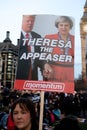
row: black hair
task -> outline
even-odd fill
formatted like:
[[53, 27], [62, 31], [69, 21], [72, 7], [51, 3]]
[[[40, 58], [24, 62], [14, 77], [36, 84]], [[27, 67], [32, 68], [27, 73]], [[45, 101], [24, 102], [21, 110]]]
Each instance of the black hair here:
[[16, 100], [13, 104], [11, 108], [11, 116], [13, 121], [13, 113], [15, 108], [18, 103], [20, 107], [20, 108], [25, 109], [27, 110], [25, 111], [29, 111], [31, 116], [31, 130], [36, 129], [34, 130], [38, 130], [38, 122], [36, 118], [36, 114], [34, 105], [32, 101], [27, 98], [20, 97], [20, 98]]
[[58, 125], [57, 124], [53, 130], [81, 130], [78, 120], [77, 121], [76, 117], [72, 116], [68, 116], [64, 118], [63, 118]]

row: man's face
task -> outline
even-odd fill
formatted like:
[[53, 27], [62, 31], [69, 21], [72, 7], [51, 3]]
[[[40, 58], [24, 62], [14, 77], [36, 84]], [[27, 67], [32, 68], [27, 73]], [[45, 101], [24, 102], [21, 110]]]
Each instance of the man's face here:
[[32, 31], [35, 19], [35, 17], [34, 16], [30, 16], [26, 15], [24, 16], [23, 17], [22, 28], [25, 32], [29, 33], [28, 32]]

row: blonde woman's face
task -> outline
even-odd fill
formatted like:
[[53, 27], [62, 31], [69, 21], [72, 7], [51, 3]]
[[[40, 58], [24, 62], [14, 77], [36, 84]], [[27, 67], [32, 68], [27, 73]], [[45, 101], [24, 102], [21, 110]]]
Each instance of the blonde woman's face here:
[[58, 25], [58, 29], [61, 35], [68, 35], [71, 28], [70, 29], [70, 25], [69, 22], [60, 22]]

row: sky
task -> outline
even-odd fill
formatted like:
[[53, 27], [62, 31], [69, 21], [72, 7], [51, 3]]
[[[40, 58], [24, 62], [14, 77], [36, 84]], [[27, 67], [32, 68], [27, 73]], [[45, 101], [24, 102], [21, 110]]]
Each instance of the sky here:
[[1, 41], [2, 43], [6, 36], [6, 31], [10, 31], [10, 38], [13, 44], [17, 45], [17, 39], [21, 38], [20, 37], [20, 35], [22, 20], [22, 15], [25, 14], [45, 14], [60, 15], [64, 15], [73, 17], [75, 20], [75, 78], [79, 78], [78, 77], [81, 73], [82, 70], [80, 69], [82, 68], [81, 65], [82, 64], [81, 59], [81, 47], [80, 30], [80, 21], [84, 11], [84, 7], [86, 0], [4, 0], [2, 1], [0, 0], [0, 19], [0, 43]]

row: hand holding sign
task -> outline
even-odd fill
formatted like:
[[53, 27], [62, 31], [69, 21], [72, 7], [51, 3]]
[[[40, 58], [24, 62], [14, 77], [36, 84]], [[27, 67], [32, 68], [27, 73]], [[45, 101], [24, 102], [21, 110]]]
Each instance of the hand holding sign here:
[[48, 79], [53, 79], [54, 75], [53, 77], [53, 70], [50, 64], [47, 63], [44, 65], [43, 76]]

